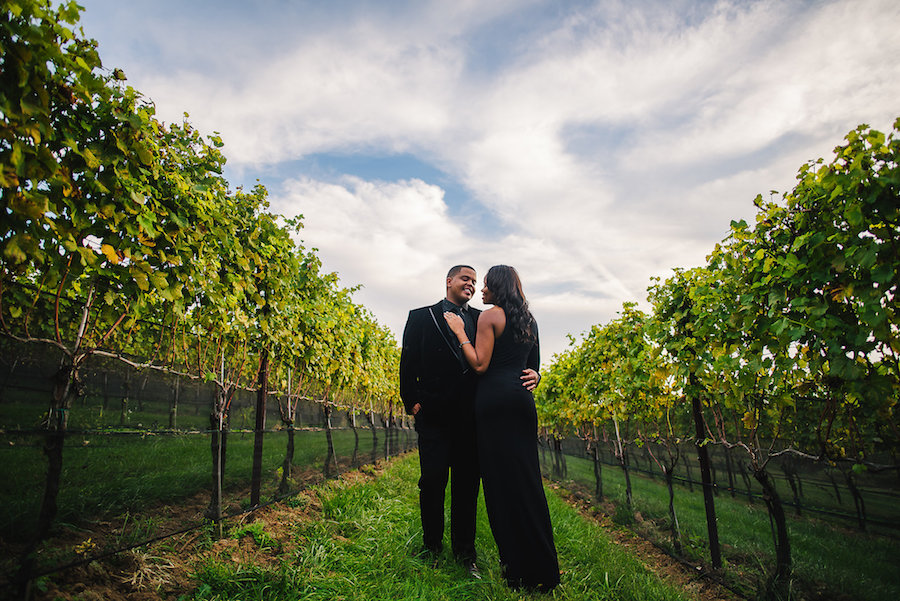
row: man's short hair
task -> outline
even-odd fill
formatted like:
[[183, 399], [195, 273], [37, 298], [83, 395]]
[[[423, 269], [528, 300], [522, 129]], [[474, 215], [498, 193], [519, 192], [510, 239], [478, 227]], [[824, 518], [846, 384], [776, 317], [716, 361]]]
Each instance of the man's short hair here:
[[458, 274], [462, 269], [466, 268], [472, 270], [474, 273], [475, 269], [468, 265], [456, 265], [451, 268], [448, 272], [446, 277], [451, 278]]

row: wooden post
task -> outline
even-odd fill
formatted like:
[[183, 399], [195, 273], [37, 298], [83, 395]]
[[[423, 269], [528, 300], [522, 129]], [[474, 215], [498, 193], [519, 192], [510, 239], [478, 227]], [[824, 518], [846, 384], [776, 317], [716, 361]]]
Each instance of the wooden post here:
[[269, 358], [268, 349], [263, 348], [258, 376], [254, 441], [253, 462], [251, 480], [251, 506], [258, 506], [260, 502], [260, 496], [262, 465], [263, 441], [266, 423], [266, 410], [269, 364]]
[[180, 378], [176, 377], [175, 382], [172, 404], [170, 408], [169, 421], [169, 428], [174, 430], [176, 428], [177, 420], [177, 413], [180, 390]]
[[704, 443], [705, 437], [705, 429], [700, 400], [696, 392], [697, 388], [693, 374], [691, 378], [694, 391], [692, 402], [692, 410], [695, 427], [696, 438], [695, 443], [697, 448], [698, 458], [700, 465], [702, 482], [711, 560], [714, 570], [722, 567], [714, 500], [713, 483], [711, 473], [708, 449]]

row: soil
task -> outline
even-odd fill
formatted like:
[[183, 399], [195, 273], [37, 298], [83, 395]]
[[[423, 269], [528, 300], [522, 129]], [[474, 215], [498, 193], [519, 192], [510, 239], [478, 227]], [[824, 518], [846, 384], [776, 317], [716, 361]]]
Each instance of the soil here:
[[[651, 571], [665, 581], [683, 590], [689, 597], [698, 601], [734, 601], [746, 598], [730, 590], [705, 566], [674, 558], [647, 539], [626, 528], [615, 523], [612, 518], [615, 513], [615, 507], [609, 502], [598, 504], [591, 494], [585, 490], [571, 487], [563, 488], [552, 482], [550, 486], [571, 505], [578, 509], [580, 513], [601, 525], [617, 544], [625, 548], [643, 563]], [[637, 522], [643, 522], [643, 518], [638, 514], [634, 517]]]
[[[122, 552], [37, 579], [32, 589], [32, 598], [37, 601], [54, 600], [74, 601], [177, 600], [179, 596], [196, 588], [198, 582], [191, 577], [197, 566], [207, 557], [230, 557], [237, 563], [275, 566], [283, 553], [291, 551], [297, 543], [291, 533], [295, 524], [321, 519], [321, 505], [315, 493], [305, 490], [291, 498], [290, 503], [276, 503], [229, 521], [230, 528], [259, 521], [272, 539], [271, 543], [261, 546], [246, 536], [238, 538], [220, 538], [213, 536], [212, 526], [196, 528], [132, 550]], [[700, 601], [734, 601], [741, 598], [716, 581], [703, 567], [676, 560], [646, 540], [611, 521], [615, 509], [610, 505], [597, 506], [586, 492], [553, 485], [566, 500], [583, 514], [600, 523], [613, 537], [615, 541], [637, 557], [653, 572], [684, 591], [693, 599]], [[91, 555], [104, 548], [122, 527], [124, 518], [91, 524], [90, 539], [81, 528], [62, 529], [50, 543], [54, 549], [82, 549], [83, 555]], [[172, 532], [202, 521], [209, 502], [209, 493], [201, 493], [176, 506], [162, 505], [151, 511], [158, 532]], [[389, 461], [351, 471], [348, 466], [341, 466], [341, 479], [352, 482], [378, 478]], [[310, 485], [323, 481], [321, 471], [295, 475], [295, 481]], [[248, 498], [249, 490], [229, 490], [229, 498]], [[0, 549], [6, 556], [15, 549]]]
[[[160, 504], [149, 508], [137, 515], [133, 513], [56, 527], [37, 553], [37, 564], [56, 565], [74, 563], [91, 556], [99, 559], [34, 579], [31, 589], [31, 599], [38, 601], [144, 600], [175, 599], [198, 586], [191, 576], [198, 562], [207, 556], [228, 553], [234, 557], [257, 561], [267, 558], [259, 555], [259, 547], [245, 538], [214, 540], [213, 525], [204, 519], [210, 503], [210, 493], [205, 490], [174, 505]], [[263, 521], [265, 532], [275, 535], [280, 550], [291, 546], [290, 525], [302, 520], [318, 519], [321, 509], [317, 497], [306, 489], [325, 481], [321, 470], [296, 469], [291, 475], [295, 485], [303, 490], [291, 498], [291, 504], [278, 503], [227, 520], [230, 528], [254, 521]], [[129, 545], [122, 533], [128, 531], [127, 525], [152, 524], [153, 533], [183, 532], [134, 549], [104, 556], [105, 549], [119, 549]], [[12, 575], [17, 571], [25, 545], [0, 541], [0, 571]], [[337, 465], [343, 480], [375, 477], [383, 471], [384, 460], [377, 466], [366, 465], [356, 469], [343, 459]], [[229, 489], [223, 493], [223, 514], [240, 512], [240, 500], [250, 498], [249, 487]], [[22, 598], [13, 586], [0, 587], [0, 599]], [[142, 534], [138, 529], [133, 540], [145, 540], [153, 534]], [[270, 562], [277, 562], [277, 555], [271, 555]]]

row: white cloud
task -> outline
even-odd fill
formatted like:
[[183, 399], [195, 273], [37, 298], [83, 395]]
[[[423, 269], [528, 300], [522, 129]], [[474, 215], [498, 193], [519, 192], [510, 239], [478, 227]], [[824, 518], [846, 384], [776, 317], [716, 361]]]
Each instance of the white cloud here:
[[170, 107], [185, 103], [204, 108], [193, 117], [199, 126], [220, 131], [226, 143], [230, 160], [240, 163], [272, 163], [316, 152], [350, 150], [361, 147], [377, 147], [400, 153], [416, 146], [416, 140], [433, 138], [448, 125], [447, 102], [440, 92], [458, 75], [460, 59], [451, 51], [435, 46], [394, 44], [384, 34], [361, 25], [354, 32], [327, 33], [305, 40], [264, 64], [254, 65], [224, 84], [220, 79], [185, 73], [175, 77], [164, 73], [148, 79], [148, 85], [155, 89], [160, 106]]
[[[541, 52], [527, 55], [484, 88], [475, 90], [459, 81], [461, 62], [437, 60], [425, 69], [435, 77], [428, 86], [412, 86], [410, 78], [394, 77], [395, 91], [377, 96], [379, 105], [392, 97], [417, 98], [437, 116], [424, 127], [416, 118], [367, 117], [351, 123], [362, 140], [374, 141], [387, 136], [380, 128], [387, 122], [399, 139], [421, 146], [455, 170], [477, 197], [508, 225], [508, 231], [491, 239], [469, 241], [481, 269], [499, 261], [517, 265], [525, 282], [539, 292], [532, 298], [536, 311], [544, 309], [549, 324], [567, 324], [576, 331], [613, 316], [625, 300], [643, 301], [650, 276], [666, 276], [672, 267], [697, 265], [727, 231], [728, 221], [752, 215], [752, 197], [773, 187], [787, 190], [800, 163], [811, 158], [807, 143], [802, 150], [776, 146], [783, 136], [794, 134], [822, 144], [821, 155], [838, 142], [832, 130], [846, 131], [867, 115], [886, 115], [900, 75], [897, 64], [870, 56], [873, 48], [896, 37], [888, 19], [877, 19], [885, 4], [871, 3], [850, 10], [837, 3], [789, 24], [778, 4], [760, 3], [745, 9], [720, 8], [688, 29], [666, 12], [658, 19], [623, 12], [622, 17], [632, 28], [626, 37], [596, 22], [600, 30], [617, 35], [572, 39], [572, 31], [562, 27], [537, 44]], [[610, 124], [635, 130], [622, 147], [587, 156], [574, 156], [564, 144], [563, 131], [571, 122]], [[408, 229], [402, 248], [426, 258], [411, 280], [424, 287], [449, 263], [433, 246], [421, 247], [422, 233]], [[371, 252], [363, 258], [351, 247], [323, 249], [323, 256], [343, 257], [342, 274], [371, 282]], [[707, 164], [757, 153], [774, 144], [770, 159], [757, 159], [758, 167], [737, 163], [725, 171], [691, 178], [679, 176], [677, 170], [704, 170]], [[876, 63], [877, 82], [870, 81], [860, 98], [839, 102], [860, 84], [858, 64]], [[443, 211], [441, 231], [459, 231]], [[377, 303], [393, 293], [379, 289], [368, 301]], [[572, 288], [553, 293], [554, 280]], [[445, 49], [446, 56], [461, 57], [462, 50]], [[366, 64], [356, 57], [346, 59], [355, 65]], [[823, 77], [822, 64], [832, 65]], [[333, 216], [321, 224], [338, 223]], [[636, 189], [648, 195], [636, 199]], [[655, 176], [665, 180], [652, 186]]]
[[325, 261], [341, 264], [350, 263], [356, 272], [342, 272], [343, 279], [349, 284], [352, 276], [382, 272], [388, 267], [402, 270], [394, 276], [385, 274], [382, 287], [395, 288], [405, 277], [421, 275], [433, 267], [437, 259], [465, 238], [463, 232], [447, 216], [447, 208], [443, 201], [443, 190], [418, 180], [403, 182], [372, 182], [346, 176], [338, 183], [328, 183], [305, 178], [285, 181], [283, 192], [273, 199], [273, 209], [287, 215], [303, 214], [305, 226], [300, 235], [307, 245], [326, 250]]
[[417, 180], [394, 182], [371, 182], [347, 176], [335, 184], [304, 178], [286, 181], [282, 190], [275, 193], [272, 200], [273, 210], [286, 215], [304, 214], [304, 227], [300, 235], [306, 246], [318, 248], [324, 269], [338, 271], [344, 286], [365, 285], [354, 297], [372, 310], [379, 319], [393, 330], [399, 340], [408, 310], [434, 301], [444, 295], [443, 276], [451, 265], [461, 262], [469, 262], [468, 239], [462, 228], [449, 217], [441, 188]]
[[662, 128], [651, 142], [634, 147], [625, 160], [634, 165], [640, 160], [684, 165], [729, 157], [738, 157], [765, 149], [787, 134], [807, 135], [814, 140], [833, 139], [866, 119], [888, 124], [895, 114], [900, 64], [886, 58], [886, 48], [900, 49], [900, 4], [874, 1], [847, 3], [837, 2], [810, 6], [801, 14], [787, 15], [782, 3], [760, 4], [733, 19], [713, 19], [691, 34], [699, 44], [708, 39], [717, 40], [705, 54], [680, 53], [677, 47], [670, 50], [681, 59], [679, 72], [695, 73], [694, 83], [675, 98], [687, 104], [679, 109], [689, 116], [680, 126]]
[[[201, 130], [222, 132], [231, 166], [270, 165], [318, 153], [375, 154], [408, 153], [445, 171], [499, 222], [493, 234], [464, 220], [457, 207], [448, 207], [439, 181], [368, 181], [349, 177], [327, 182], [301, 176], [265, 184], [273, 191], [274, 210], [306, 216], [303, 236], [347, 285], [365, 284], [356, 296], [399, 335], [408, 309], [440, 297], [446, 268], [458, 262], [473, 263], [481, 273], [495, 262], [516, 265], [541, 322], [547, 358], [564, 345], [564, 336], [613, 317], [623, 301], [643, 300], [650, 276], [666, 276], [672, 267], [698, 265], [725, 234], [730, 220], [751, 217], [753, 196], [771, 189], [788, 190], [801, 163], [828, 154], [846, 132], [862, 121], [886, 130], [898, 113], [900, 87], [900, 4], [889, 0], [802, 2], [589, 2], [552, 8], [538, 2], [460, 2], [347, 4], [340, 15], [314, 4], [262, 3], [253, 19], [238, 19], [245, 11], [236, 3], [216, 18], [214, 32], [163, 15], [131, 24], [117, 2], [106, 36], [129, 34], [128, 42], [113, 43], [123, 54], [105, 63], [124, 67], [133, 84], [155, 100], [164, 118], [175, 121], [186, 109]], [[106, 9], [100, 0], [85, 0], [89, 11]]]
[[[546, 359], [566, 346], [566, 333], [578, 333], [621, 308], [622, 285], [598, 263], [586, 265], [552, 237], [540, 238], [517, 234], [493, 237], [477, 237], [468, 232], [466, 224], [449, 213], [440, 188], [417, 180], [390, 182], [373, 182], [347, 176], [334, 184], [305, 178], [286, 181], [282, 190], [273, 193], [272, 209], [287, 216], [304, 215], [304, 227], [300, 235], [306, 246], [318, 248], [325, 270], [338, 270], [344, 285], [365, 284], [354, 297], [372, 310], [399, 338], [409, 309], [437, 301], [444, 293], [444, 275], [451, 264], [472, 264], [481, 278], [491, 265], [502, 263], [517, 266], [537, 317], [541, 320]], [[481, 307], [479, 294], [474, 304]], [[577, 291], [568, 289], [575, 284]]]

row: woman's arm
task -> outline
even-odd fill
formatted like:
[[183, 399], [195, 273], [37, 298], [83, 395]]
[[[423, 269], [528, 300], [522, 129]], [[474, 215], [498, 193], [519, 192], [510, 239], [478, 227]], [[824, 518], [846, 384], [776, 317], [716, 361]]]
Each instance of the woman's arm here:
[[533, 322], [532, 328], [533, 327], [535, 338], [535, 343], [529, 354], [526, 363], [526, 368], [533, 369], [536, 373], [540, 368], [540, 350], [539, 336], [536, 322]]
[[467, 361], [477, 374], [485, 373], [489, 365], [491, 358], [498, 326], [502, 334], [502, 328], [505, 324], [505, 315], [501, 308], [495, 307], [480, 314], [477, 324], [476, 342], [473, 344], [468, 340], [461, 317], [452, 313], [446, 312], [444, 314], [450, 328], [457, 337], [462, 351]]
[[529, 391], [533, 391], [537, 386], [541, 378], [538, 371], [540, 366], [540, 360], [539, 343], [536, 322], [534, 325], [535, 343], [528, 355], [526, 362], [526, 369], [524, 369], [520, 378], [523, 382], [523, 386]]

